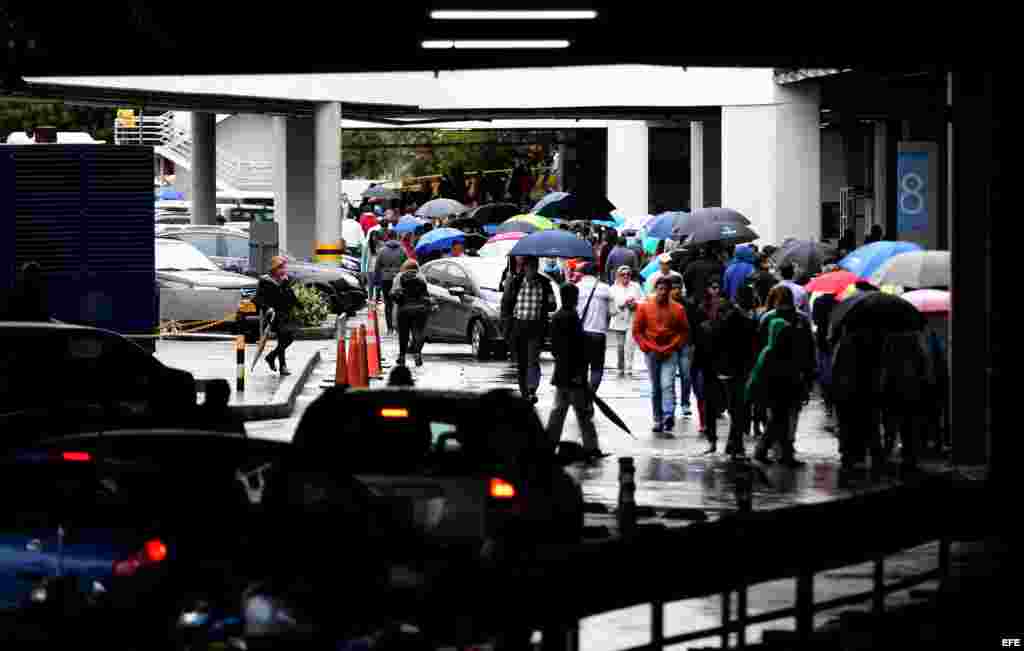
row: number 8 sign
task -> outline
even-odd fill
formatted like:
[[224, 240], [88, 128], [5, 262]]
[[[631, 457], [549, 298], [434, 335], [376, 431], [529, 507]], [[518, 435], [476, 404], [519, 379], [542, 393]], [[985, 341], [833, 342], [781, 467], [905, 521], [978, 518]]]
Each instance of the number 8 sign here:
[[929, 165], [929, 152], [905, 151], [899, 153], [897, 170], [898, 178], [898, 231], [903, 232], [927, 231], [929, 223], [928, 195]]

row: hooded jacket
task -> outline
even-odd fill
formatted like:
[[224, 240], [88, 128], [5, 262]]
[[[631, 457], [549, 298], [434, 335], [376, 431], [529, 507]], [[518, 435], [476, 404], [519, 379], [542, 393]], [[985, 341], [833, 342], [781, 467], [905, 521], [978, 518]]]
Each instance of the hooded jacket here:
[[793, 362], [792, 339], [782, 340], [795, 334], [795, 329], [784, 319], [776, 317], [768, 322], [769, 334], [768, 345], [762, 350], [746, 385], [745, 398], [747, 402], [774, 403], [782, 402], [789, 403], [799, 402], [802, 397], [802, 388], [799, 370]]
[[737, 290], [756, 270], [754, 252], [748, 247], [737, 247], [734, 257], [725, 271], [722, 285], [725, 295], [731, 300], [735, 301]]
[[687, 295], [693, 297], [704, 297], [705, 287], [713, 280], [720, 281], [723, 273], [723, 267], [717, 258], [712, 255], [706, 255], [689, 265], [683, 275], [683, 279]]
[[390, 287], [393, 280], [400, 272], [401, 267], [407, 258], [405, 253], [400, 244], [394, 240], [388, 240], [379, 250], [376, 265], [376, 270], [379, 282], [383, 283], [383, 287]]
[[809, 321], [805, 316], [787, 304], [765, 314], [759, 327], [759, 338], [762, 346], [766, 346], [770, 338], [770, 324], [773, 318], [780, 318], [784, 320], [795, 328], [793, 353], [795, 368], [805, 375], [804, 379], [807, 380], [816, 373], [817, 359], [815, 344]]
[[729, 307], [712, 325], [712, 339], [710, 367], [715, 374], [734, 378], [745, 377], [749, 374], [756, 360], [754, 345], [757, 335], [757, 323], [753, 318], [746, 315], [739, 308]]

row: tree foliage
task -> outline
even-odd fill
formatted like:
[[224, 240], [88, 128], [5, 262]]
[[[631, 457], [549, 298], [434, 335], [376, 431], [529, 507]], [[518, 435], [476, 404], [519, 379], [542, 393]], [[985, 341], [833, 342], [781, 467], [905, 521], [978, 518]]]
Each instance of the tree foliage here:
[[0, 100], [0, 139], [5, 142], [8, 136], [13, 132], [24, 131], [40, 126], [54, 126], [58, 131], [73, 132], [87, 132], [95, 139], [113, 143], [113, 125], [116, 111], [111, 108], [90, 108], [71, 106], [59, 102], [47, 103], [8, 101]]

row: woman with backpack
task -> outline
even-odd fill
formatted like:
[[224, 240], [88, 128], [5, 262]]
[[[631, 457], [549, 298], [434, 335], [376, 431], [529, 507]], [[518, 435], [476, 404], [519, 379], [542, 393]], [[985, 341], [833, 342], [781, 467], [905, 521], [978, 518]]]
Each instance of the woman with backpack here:
[[[398, 365], [405, 365], [407, 351], [415, 355], [416, 366], [422, 366], [422, 356], [423, 336], [427, 318], [433, 307], [425, 277], [419, 270], [419, 264], [414, 260], [408, 260], [401, 266], [401, 272], [394, 279], [391, 294], [397, 306], [399, 338], [399, 356], [397, 361]], [[410, 346], [410, 334], [412, 340]]]
[[759, 403], [766, 407], [768, 423], [766, 432], [759, 442], [754, 458], [764, 464], [772, 463], [767, 456], [768, 449], [777, 443], [782, 451], [780, 463], [789, 467], [797, 467], [804, 464], [795, 460], [793, 443], [790, 437], [790, 422], [801, 401], [803, 382], [799, 366], [795, 363], [796, 351], [797, 328], [781, 317], [772, 317], [768, 323], [769, 338], [767, 346], [762, 350], [747, 383], [745, 395], [746, 401]]

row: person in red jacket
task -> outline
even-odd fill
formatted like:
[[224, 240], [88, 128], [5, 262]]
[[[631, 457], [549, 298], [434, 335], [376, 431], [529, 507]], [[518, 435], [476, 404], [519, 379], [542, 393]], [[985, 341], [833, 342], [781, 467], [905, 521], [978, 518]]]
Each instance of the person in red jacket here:
[[634, 339], [646, 357], [652, 388], [652, 408], [654, 419], [653, 433], [665, 432], [670, 439], [674, 425], [675, 399], [674, 384], [679, 352], [689, 339], [689, 326], [683, 306], [670, 300], [672, 283], [668, 276], [657, 280], [655, 298], [638, 306], [633, 325]]

